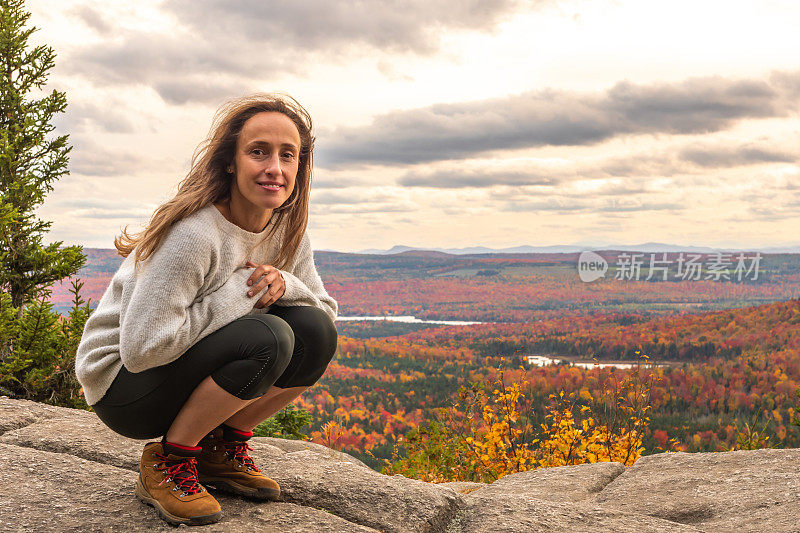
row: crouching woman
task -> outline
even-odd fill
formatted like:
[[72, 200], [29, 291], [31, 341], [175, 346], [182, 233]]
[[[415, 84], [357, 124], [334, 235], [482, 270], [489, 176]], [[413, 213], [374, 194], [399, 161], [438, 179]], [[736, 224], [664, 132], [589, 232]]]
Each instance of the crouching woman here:
[[248, 453], [247, 440], [256, 426], [287, 405], [321, 377], [334, 354], [337, 342], [335, 321], [339, 305], [327, 293], [318, 274], [306, 230], [312, 169], [313, 139], [309, 114], [292, 98], [270, 95], [254, 95], [229, 102], [218, 111], [208, 139], [201, 147], [175, 197], [157, 208], [144, 232], [132, 237], [125, 230], [114, 242], [124, 260], [85, 327], [76, 358], [76, 372], [86, 398], [101, 420], [116, 433], [135, 439], [161, 438], [144, 446], [135, 494], [172, 524], [202, 524], [218, 521], [221, 515], [220, 505], [204, 486], [262, 499], [276, 499], [281, 492], [277, 483], [264, 475]]

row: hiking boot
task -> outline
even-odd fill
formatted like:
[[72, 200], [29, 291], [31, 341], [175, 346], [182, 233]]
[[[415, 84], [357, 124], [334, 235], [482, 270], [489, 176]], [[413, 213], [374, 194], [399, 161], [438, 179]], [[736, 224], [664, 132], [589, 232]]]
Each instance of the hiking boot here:
[[140, 473], [136, 486], [136, 495], [143, 502], [155, 508], [163, 519], [173, 525], [199, 525], [217, 522], [221, 517], [221, 508], [216, 499], [199, 483], [196, 468], [196, 456], [200, 453], [199, 449], [183, 449], [168, 443], [152, 442], [145, 445], [140, 464]]
[[197, 460], [197, 468], [200, 482], [211, 488], [262, 500], [277, 500], [281, 494], [278, 483], [262, 474], [247, 452], [252, 449], [246, 442], [252, 436], [252, 432], [242, 432], [223, 425], [215, 429], [200, 441], [202, 451]]

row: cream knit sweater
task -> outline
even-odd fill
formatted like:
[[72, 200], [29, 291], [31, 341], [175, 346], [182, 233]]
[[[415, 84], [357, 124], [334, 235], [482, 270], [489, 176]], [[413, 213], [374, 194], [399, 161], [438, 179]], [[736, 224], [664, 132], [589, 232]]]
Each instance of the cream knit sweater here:
[[[103, 397], [123, 365], [134, 373], [169, 363], [179, 357], [196, 342], [243, 315], [265, 313], [268, 308], [258, 309], [253, 306], [268, 288], [251, 297], [247, 296], [247, 280], [254, 269], [243, 265], [249, 260], [259, 264], [269, 264], [276, 257], [286, 229], [279, 227], [273, 237], [260, 244], [272, 227], [272, 222], [260, 233], [249, 232], [228, 221], [212, 203], [174, 224], [156, 251], [140, 265], [138, 275], [134, 275], [134, 252], [124, 260], [86, 324], [76, 355], [76, 375], [83, 388], [87, 403], [93, 405]], [[295, 257], [281, 273], [286, 285], [285, 294], [272, 305], [291, 306], [307, 305], [318, 307], [335, 320], [339, 305], [326, 291], [315, 267], [307, 231]]]

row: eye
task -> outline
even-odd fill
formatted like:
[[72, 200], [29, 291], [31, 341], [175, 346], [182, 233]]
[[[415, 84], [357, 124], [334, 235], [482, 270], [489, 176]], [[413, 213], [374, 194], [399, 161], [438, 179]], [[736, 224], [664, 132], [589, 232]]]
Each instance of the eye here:
[[283, 157], [286, 159], [293, 159], [295, 156], [294, 152], [288, 151], [283, 153]]
[[256, 149], [252, 149], [250, 153], [257, 156], [261, 156], [264, 155], [264, 151], [263, 150], [259, 148], [254, 148]]

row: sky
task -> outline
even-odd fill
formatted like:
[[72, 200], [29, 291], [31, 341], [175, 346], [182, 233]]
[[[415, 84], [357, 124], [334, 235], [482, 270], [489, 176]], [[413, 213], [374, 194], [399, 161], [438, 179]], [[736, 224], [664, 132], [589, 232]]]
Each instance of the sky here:
[[430, 248], [539, 246], [578, 244], [590, 249], [608, 243], [627, 245], [649, 242], [748, 249], [800, 245], [800, 3], [793, 0], [724, 1], [652, 0], [502, 0], [312, 1], [136, 0], [96, 1], [28, 0], [34, 42], [52, 45], [58, 56], [46, 89], [66, 90], [69, 106], [56, 120], [57, 132], [71, 135], [70, 175], [58, 181], [38, 214], [53, 223], [48, 240], [109, 249], [123, 226], [139, 232], [157, 206], [172, 197], [188, 170], [193, 152], [207, 134], [216, 108], [225, 101], [254, 91], [291, 94], [313, 115], [316, 138], [309, 232], [313, 248], [346, 252], [403, 245]]

